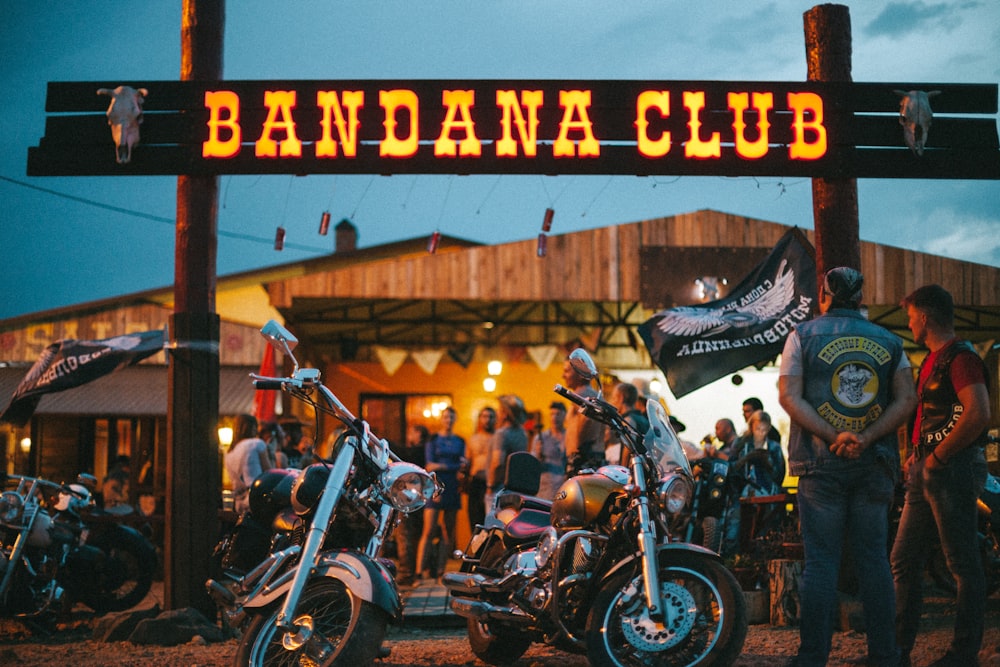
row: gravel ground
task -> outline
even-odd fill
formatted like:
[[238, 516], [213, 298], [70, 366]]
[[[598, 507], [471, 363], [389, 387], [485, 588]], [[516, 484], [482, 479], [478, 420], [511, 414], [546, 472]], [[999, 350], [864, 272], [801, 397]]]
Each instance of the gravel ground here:
[[[18, 625], [8, 621], [0, 622], [0, 665], [16, 665], [22, 667], [69, 665], [76, 667], [220, 667], [229, 665], [236, 648], [235, 640], [203, 646], [197, 642], [175, 647], [142, 646], [129, 643], [98, 643], [89, 639], [94, 618], [81, 614], [74, 617], [56, 633], [48, 637], [32, 635]], [[408, 626], [391, 628], [388, 642], [392, 654], [375, 664], [385, 667], [431, 667], [447, 665], [482, 665], [469, 650], [464, 630], [452, 627], [442, 628]], [[797, 629], [773, 627], [766, 625], [752, 625], [736, 667], [776, 667], [795, 652], [798, 640]], [[912, 657], [914, 666], [927, 665], [942, 654], [950, 642], [954, 605], [949, 599], [932, 598], [928, 601], [923, 630]], [[588, 664], [585, 657], [567, 654], [546, 646], [534, 645], [516, 665], [520, 667], [583, 667]], [[864, 634], [847, 631], [834, 634], [834, 649], [830, 665], [863, 664], [865, 656]], [[1000, 596], [989, 599], [987, 618], [987, 635], [980, 661], [982, 665], [1000, 666], [1000, 655], [994, 655], [1000, 648]]]

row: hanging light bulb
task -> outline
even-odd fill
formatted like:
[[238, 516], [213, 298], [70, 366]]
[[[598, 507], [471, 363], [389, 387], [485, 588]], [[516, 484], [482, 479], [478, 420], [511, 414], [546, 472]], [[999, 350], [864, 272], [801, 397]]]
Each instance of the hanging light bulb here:
[[488, 377], [483, 380], [483, 388], [485, 392], [491, 393], [496, 390], [496, 380], [492, 377]]
[[427, 249], [428, 253], [433, 254], [436, 252], [440, 239], [441, 235], [439, 231], [435, 230], [432, 234], [429, 240]]
[[324, 211], [321, 217], [321, 221], [319, 229], [319, 235], [324, 236], [328, 234], [329, 227], [330, 225], [331, 215], [328, 211]]
[[499, 360], [492, 360], [488, 362], [487, 368], [489, 376], [497, 376], [501, 375], [503, 363]]
[[543, 221], [542, 231], [546, 233], [550, 231], [553, 218], [554, 214], [554, 210], [551, 208], [546, 208]]
[[281, 226], [277, 227], [274, 244], [274, 248], [277, 252], [283, 250], [284, 241], [285, 233], [285, 229]]

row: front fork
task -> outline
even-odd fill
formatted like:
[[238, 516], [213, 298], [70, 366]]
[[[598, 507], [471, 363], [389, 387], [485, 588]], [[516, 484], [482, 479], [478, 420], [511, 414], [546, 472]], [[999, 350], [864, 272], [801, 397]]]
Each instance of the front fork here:
[[663, 611], [661, 607], [660, 587], [654, 525], [651, 516], [645, 471], [639, 457], [635, 457], [632, 462], [634, 481], [640, 492], [636, 502], [640, 530], [638, 538], [641, 571], [644, 585], [646, 602], [650, 616], [655, 619], [661, 618]]
[[297, 633], [299, 629], [295, 627], [294, 613], [302, 593], [310, 577], [315, 570], [318, 555], [326, 539], [327, 531], [337, 505], [344, 492], [344, 485], [349, 475], [353, 463], [354, 451], [353, 447], [345, 446], [339, 450], [306, 537], [292, 582], [276, 618], [277, 627], [293, 635]]

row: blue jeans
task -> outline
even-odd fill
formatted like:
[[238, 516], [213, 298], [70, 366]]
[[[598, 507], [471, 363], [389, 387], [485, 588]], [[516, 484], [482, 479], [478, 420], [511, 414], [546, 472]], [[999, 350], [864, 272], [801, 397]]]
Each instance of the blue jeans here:
[[905, 655], [912, 650], [917, 632], [922, 608], [921, 580], [928, 553], [938, 537], [949, 568], [957, 583], [957, 604], [951, 652], [971, 660], [977, 655], [983, 639], [985, 604], [985, 582], [978, 542], [976, 501], [984, 486], [987, 468], [982, 448], [972, 446], [951, 457], [947, 466], [934, 472], [926, 471], [924, 465], [926, 458], [913, 464], [910, 469], [904, 507], [892, 553], [892, 570], [895, 580], [898, 614], [896, 621], [897, 641]]
[[856, 565], [867, 636], [868, 662], [873, 665], [896, 665], [898, 658], [894, 632], [895, 600], [887, 550], [888, 513], [893, 499], [894, 479], [886, 465], [877, 463], [855, 463], [822, 467], [799, 479], [798, 502], [805, 555], [805, 561], [800, 590], [800, 644], [798, 655], [798, 665], [825, 665], [830, 652], [834, 622], [838, 611], [838, 595], [837, 586], [843, 546], [846, 538]]

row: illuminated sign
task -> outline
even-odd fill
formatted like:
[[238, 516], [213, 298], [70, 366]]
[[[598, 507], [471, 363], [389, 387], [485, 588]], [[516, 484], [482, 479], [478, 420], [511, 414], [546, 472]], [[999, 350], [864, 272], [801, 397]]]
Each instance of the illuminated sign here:
[[[995, 122], [991, 118], [963, 119], [936, 116], [925, 154], [918, 159], [906, 148], [898, 121], [899, 96], [893, 90], [915, 88], [911, 83], [864, 84], [817, 82], [619, 81], [377, 81], [294, 81], [118, 82], [147, 90], [140, 141], [129, 164], [116, 164], [101, 99], [93, 92], [110, 82], [48, 84], [46, 135], [38, 147], [29, 149], [29, 175], [115, 174], [338, 173], [494, 173], [770, 176], [856, 176], [1000, 178]], [[996, 113], [996, 85], [927, 84], [941, 92], [934, 105], [957, 105], [946, 111], [975, 114]], [[993, 151], [973, 164], [956, 164], [954, 135], [960, 126], [963, 136], [975, 137], [973, 146]]]
[[[427, 113], [443, 117], [436, 137], [420, 137], [421, 100], [415, 91], [407, 89], [378, 90], [384, 134], [377, 142], [380, 158], [408, 158], [416, 156], [422, 141], [432, 140], [434, 157], [481, 158], [484, 141], [477, 132], [489, 131], [498, 138], [491, 142], [497, 158], [536, 158], [539, 148], [538, 115], [546, 100], [542, 90], [497, 90], [493, 100], [501, 113], [499, 127], [485, 128], [476, 122], [476, 90], [443, 90], [439, 109], [428, 108]], [[356, 158], [358, 150], [359, 112], [366, 105], [364, 90], [321, 90], [316, 93], [315, 104], [322, 118], [311, 150], [316, 158]], [[591, 118], [592, 90], [558, 90], [559, 119], [555, 136], [540, 139], [550, 145], [553, 158], [589, 158], [601, 155], [600, 129]], [[299, 158], [304, 154], [295, 112], [299, 100], [296, 90], [264, 90], [263, 101], [268, 113], [253, 143], [256, 158]], [[729, 92], [726, 97], [732, 120], [731, 141], [736, 155], [744, 159], [760, 159], [769, 152], [770, 115], [774, 107], [774, 93], [758, 92], [745, 92]], [[786, 148], [789, 159], [814, 160], [822, 158], [828, 149], [822, 96], [811, 92], [788, 92], [786, 98], [793, 138]], [[244, 130], [240, 120], [241, 97], [235, 91], [217, 90], [205, 92], [208, 136], [201, 146], [204, 158], [231, 158], [241, 153]], [[635, 149], [646, 158], [667, 157], [673, 145], [671, 130], [652, 130], [657, 123], [671, 117], [671, 92], [667, 90], [643, 90], [635, 100]], [[687, 131], [681, 138], [684, 159], [719, 159], [722, 154], [722, 132], [715, 131], [703, 136], [702, 128], [706, 107], [705, 90], [684, 90], [673, 95], [680, 98]], [[753, 129], [748, 133], [748, 117], [752, 117]]]

